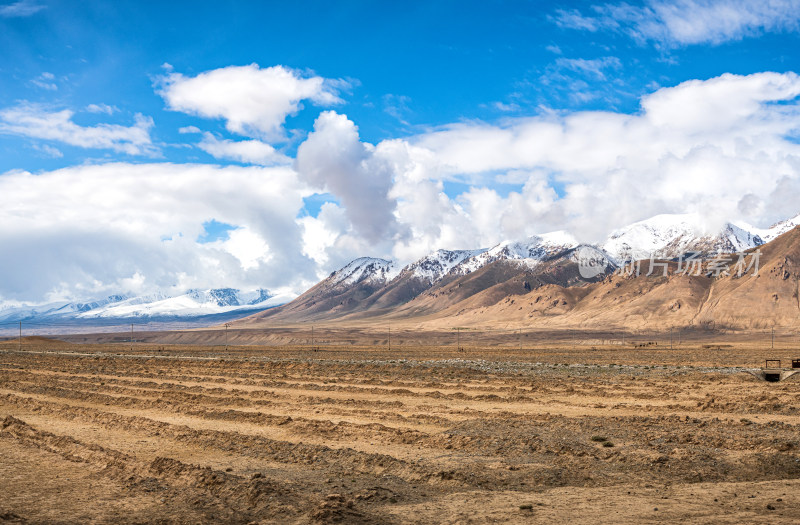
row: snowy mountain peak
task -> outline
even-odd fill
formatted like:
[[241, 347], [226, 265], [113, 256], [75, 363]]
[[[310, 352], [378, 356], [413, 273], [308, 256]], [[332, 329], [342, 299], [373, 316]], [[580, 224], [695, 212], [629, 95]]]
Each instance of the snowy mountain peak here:
[[462, 275], [469, 273], [498, 260], [508, 260], [533, 267], [540, 261], [550, 256], [578, 246], [577, 240], [567, 232], [559, 231], [545, 234], [532, 236], [524, 241], [504, 241], [490, 249], [468, 259], [454, 267], [453, 272]]
[[484, 253], [486, 249], [468, 250], [440, 250], [423, 258], [408, 266], [403, 270], [412, 273], [415, 277], [433, 284], [450, 272], [454, 267], [460, 264], [467, 259]]
[[[269, 300], [272, 296], [269, 291], [261, 289], [249, 292], [243, 292], [239, 290], [231, 288], [219, 288], [221, 289], [199, 290], [191, 290], [186, 294], [199, 304], [206, 304], [218, 307], [235, 307], [259, 304]], [[162, 299], [170, 299], [166, 297]]]
[[728, 223], [723, 230], [720, 237], [724, 244], [719, 246], [717, 251], [726, 252], [737, 252], [762, 245], [766, 242], [759, 234], [745, 229], [732, 223]]
[[697, 251], [707, 254], [726, 252], [736, 252], [759, 246], [765, 242], [762, 236], [748, 228], [726, 222], [721, 228], [709, 228], [698, 214], [663, 214], [630, 225], [613, 232], [602, 246], [603, 250], [620, 262], [655, 257], [671, 258], [680, 256], [690, 251]]
[[603, 245], [603, 249], [619, 261], [642, 259], [649, 258], [651, 254], [662, 256], [664, 251], [677, 240], [695, 239], [698, 235], [698, 229], [693, 216], [686, 214], [680, 215], [660, 215], [631, 224], [612, 233]]
[[167, 316], [180, 317], [189, 317], [218, 314], [240, 310], [251, 310], [279, 305], [289, 300], [293, 297], [274, 295], [263, 289], [246, 292], [230, 288], [222, 288], [206, 290], [191, 290], [184, 294], [175, 296], [169, 296], [159, 295], [154, 297], [134, 298], [115, 303], [103, 308], [91, 310], [80, 315], [81, 318], [92, 318], [163, 317]]
[[395, 269], [395, 264], [391, 261], [378, 258], [362, 257], [352, 261], [344, 267], [332, 273], [329, 278], [334, 285], [342, 285], [346, 286], [358, 283], [380, 283], [387, 282], [396, 276], [398, 272]]
[[514, 241], [505, 241], [492, 248], [487, 252], [488, 256], [501, 256], [508, 259], [530, 259], [539, 260], [553, 253], [576, 247], [578, 243], [576, 239], [568, 233], [563, 231], [558, 231], [539, 235], [532, 236], [525, 240], [520, 242]]

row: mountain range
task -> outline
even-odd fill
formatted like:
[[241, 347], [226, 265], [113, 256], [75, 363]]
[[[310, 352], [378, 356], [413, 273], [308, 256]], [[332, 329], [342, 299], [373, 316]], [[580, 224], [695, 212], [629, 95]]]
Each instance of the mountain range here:
[[[364, 257], [354, 260], [286, 305], [253, 315], [237, 323], [241, 326], [275, 325], [311, 322], [366, 323], [402, 323], [420, 327], [440, 328], [451, 324], [504, 326], [535, 325], [566, 327], [651, 327], [706, 325], [718, 327], [747, 328], [794, 324], [800, 315], [795, 261], [800, 262], [800, 215], [762, 230], [743, 223], [728, 223], [709, 231], [699, 215], [660, 215], [615, 231], [601, 244], [582, 244], [565, 231], [533, 236], [523, 241], [506, 241], [488, 249], [440, 250], [400, 269], [388, 260]], [[703, 259], [696, 276], [680, 272], [684, 255], [690, 254]], [[740, 276], [730, 268], [738, 261], [736, 254], [749, 252], [743, 260], [750, 264], [749, 273]], [[616, 271], [628, 262], [638, 260], [642, 273], [623, 275]], [[718, 269], [727, 258], [728, 271]]]
[[[405, 266], [380, 258], [362, 257], [354, 260], [299, 296], [277, 295], [262, 289], [248, 292], [227, 288], [190, 291], [180, 295], [154, 294], [143, 296], [114, 295], [90, 302], [58, 302], [34, 305], [0, 305], [0, 326], [22, 321], [55, 324], [109, 324], [134, 321], [144, 323], [174, 321], [210, 325], [242, 318], [241, 325], [290, 324], [312, 321], [363, 322], [400, 321], [419, 324], [442, 324], [454, 317], [465, 323], [533, 323], [590, 325], [611, 322], [605, 309], [594, 311], [588, 303], [598, 303], [610, 311], [625, 311], [615, 323], [642, 323], [651, 318], [649, 311], [662, 309], [663, 301], [682, 311], [680, 316], [668, 315], [672, 322], [692, 323], [714, 318], [712, 311], [725, 301], [717, 297], [723, 278], [699, 277], [684, 279], [671, 267], [668, 283], [655, 284], [659, 279], [628, 278], [613, 273], [628, 261], [658, 259], [673, 261], [691, 251], [708, 257], [720, 253], [736, 253], [760, 247], [774, 254], [771, 245], [800, 224], [800, 215], [762, 230], [743, 223], [728, 223], [710, 229], [699, 214], [658, 215], [617, 230], [599, 244], [582, 244], [568, 232], [558, 231], [514, 241], [504, 241], [492, 247], [457, 250], [439, 250]], [[800, 254], [785, 253], [784, 266], [793, 264]], [[502, 304], [516, 305], [516, 314], [506, 311]], [[526, 307], [518, 305], [518, 296], [530, 299]], [[594, 292], [603, 289], [606, 295], [601, 301]], [[715, 304], [714, 308], [700, 300], [701, 296]], [[766, 314], [760, 323], [771, 322]], [[656, 294], [668, 294], [655, 301]], [[725, 319], [736, 317], [729, 311]]]
[[22, 322], [48, 325], [63, 324], [105, 325], [126, 321], [134, 321], [144, 323], [171, 321], [196, 321], [211, 324], [241, 317], [250, 313], [264, 310], [291, 300], [293, 296], [276, 296], [263, 289], [246, 292], [229, 288], [203, 290], [192, 290], [175, 296], [159, 293], [141, 296], [112, 295], [99, 300], [86, 302], [72, 302], [64, 301], [33, 305], [12, 305], [0, 306], [0, 325]]

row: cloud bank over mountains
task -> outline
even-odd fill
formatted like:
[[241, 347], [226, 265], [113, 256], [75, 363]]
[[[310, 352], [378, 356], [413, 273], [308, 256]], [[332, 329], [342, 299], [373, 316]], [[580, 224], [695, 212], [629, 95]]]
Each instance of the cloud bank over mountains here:
[[[143, 294], [156, 290], [225, 287], [300, 291], [357, 256], [370, 255], [408, 263], [436, 250], [491, 246], [501, 241], [565, 228], [586, 242], [597, 241], [619, 227], [661, 213], [698, 213], [708, 218], [710, 230], [729, 220], [745, 220], [761, 227], [797, 214], [800, 173], [800, 79], [795, 73], [728, 74], [657, 89], [642, 98], [637, 112], [539, 110], [538, 114], [493, 122], [463, 121], [372, 144], [360, 139], [357, 122], [336, 111], [349, 84], [280, 66], [227, 66], [191, 76], [170, 71], [155, 84], [168, 109], [199, 117], [197, 125], [181, 131], [193, 147], [245, 165], [153, 162], [163, 145], [151, 136], [153, 120], [138, 114], [132, 126], [76, 123], [74, 112], [23, 103], [0, 111], [0, 131], [89, 149], [100, 148], [146, 157], [147, 163], [125, 162], [93, 163], [38, 173], [15, 171], [0, 175], [0, 192], [6, 203], [0, 210], [0, 242], [7, 255], [0, 259], [0, 272], [17, 278], [3, 280], [0, 297], [6, 300], [75, 299], [109, 293]], [[285, 127], [287, 117], [303, 111], [317, 113], [312, 130], [299, 139]], [[240, 140], [225, 138], [199, 128], [204, 121], [221, 120]], [[229, 226], [226, 234], [211, 242], [203, 240], [210, 221]], [[329, 195], [316, 214], [306, 212], [306, 198]], [[444, 189], [453, 184], [465, 187], [457, 195]]]

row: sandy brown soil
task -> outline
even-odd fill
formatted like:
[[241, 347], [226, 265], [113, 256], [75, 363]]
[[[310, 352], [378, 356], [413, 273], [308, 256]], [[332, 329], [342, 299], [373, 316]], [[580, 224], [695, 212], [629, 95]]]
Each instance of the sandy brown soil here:
[[760, 382], [744, 370], [762, 365], [764, 357], [795, 357], [790, 347], [773, 351], [743, 343], [715, 349], [700, 343], [673, 349], [616, 345], [485, 348], [417, 347], [391, 351], [380, 345], [325, 347], [314, 353], [306, 347], [221, 347], [134, 344], [83, 345], [28, 339], [19, 353], [16, 342], [0, 343], [0, 523], [252, 523], [461, 523], [512, 522], [637, 523], [648, 522], [763, 523], [800, 522], [800, 444], [797, 377], [780, 383]]

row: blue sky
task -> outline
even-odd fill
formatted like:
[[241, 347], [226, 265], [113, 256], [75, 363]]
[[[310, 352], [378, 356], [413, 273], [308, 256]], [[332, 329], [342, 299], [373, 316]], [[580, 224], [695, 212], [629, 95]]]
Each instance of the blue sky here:
[[[611, 31], [584, 32], [557, 24], [560, 12], [594, 13], [589, 2], [531, 2], [515, 1], [378, 3], [374, 2], [106, 2], [30, 2], [20, 3], [43, 8], [25, 16], [1, 18], [0, 46], [5, 50], [0, 66], [0, 105], [9, 106], [20, 100], [76, 109], [75, 121], [86, 126], [102, 122], [130, 125], [136, 112], [154, 118], [153, 140], [165, 144], [159, 151], [165, 160], [213, 162], [215, 158], [184, 147], [186, 139], [177, 133], [182, 126], [195, 125], [226, 135], [224, 126], [168, 110], [152, 86], [167, 63], [186, 76], [232, 65], [284, 66], [351, 81], [339, 110], [358, 124], [362, 139], [372, 143], [463, 120], [495, 120], [510, 116], [537, 115], [544, 108], [560, 111], [591, 109], [636, 112], [642, 94], [689, 79], [707, 79], [727, 72], [798, 71], [798, 33], [781, 31], [714, 44], [665, 47], [657, 42], [640, 43], [623, 33]], [[5, 135], [1, 143], [0, 169], [47, 169], [119, 155], [50, 144], [65, 155], [53, 160], [27, 140]], [[312, 107], [288, 118], [287, 126], [303, 133], [309, 129], [318, 112]], [[113, 115], [80, 111], [93, 104], [116, 108]], [[591, 61], [583, 68], [568, 61]], [[285, 145], [290, 153], [296, 144]]]
[[[406, 262], [437, 248], [473, 248], [508, 238], [565, 228], [590, 241], [615, 228], [656, 213], [682, 213], [712, 206], [714, 215], [764, 224], [790, 212], [792, 204], [776, 201], [797, 179], [797, 73], [800, 69], [800, 1], [781, 0], [764, 4], [740, 1], [558, 2], [517, 1], [445, 2], [64, 2], [53, 0], [23, 0], [0, 4], [0, 184], [17, 209], [7, 219], [25, 234], [6, 233], [6, 241], [33, 257], [41, 243], [58, 243], [45, 228], [50, 219], [74, 235], [93, 238], [95, 245], [128, 236], [161, 264], [157, 269], [143, 258], [86, 257], [83, 249], [59, 248], [62, 266], [38, 269], [49, 277], [41, 285], [0, 283], [0, 300], [27, 300], [198, 286], [287, 287], [297, 291], [356, 255], [377, 255]], [[123, 186], [133, 208], [159, 221], [140, 223], [95, 198], [121, 194]], [[714, 184], [680, 192], [688, 173], [726, 182], [733, 168], [737, 175], [726, 190], [713, 190]], [[211, 172], [224, 183], [214, 196], [199, 189]], [[260, 202], [282, 197], [283, 216], [258, 207]], [[624, 181], [648, 179], [651, 188], [646, 199]], [[730, 110], [715, 130], [707, 128], [703, 111], [712, 117]], [[29, 266], [0, 260], [0, 269], [20, 271]], [[70, 186], [71, 195], [46, 193], [61, 184]], [[173, 207], [170, 213], [146, 207], [144, 201]], [[281, 87], [267, 97], [258, 95], [281, 81]], [[770, 160], [754, 175], [757, 157]], [[116, 172], [130, 173], [130, 182], [114, 176]], [[148, 177], [146, 193], [135, 182]], [[652, 146], [652, 158], [636, 157]], [[195, 206], [180, 199], [194, 193]], [[747, 143], [751, 151], [727, 147]], [[250, 185], [257, 174], [264, 187]]]

